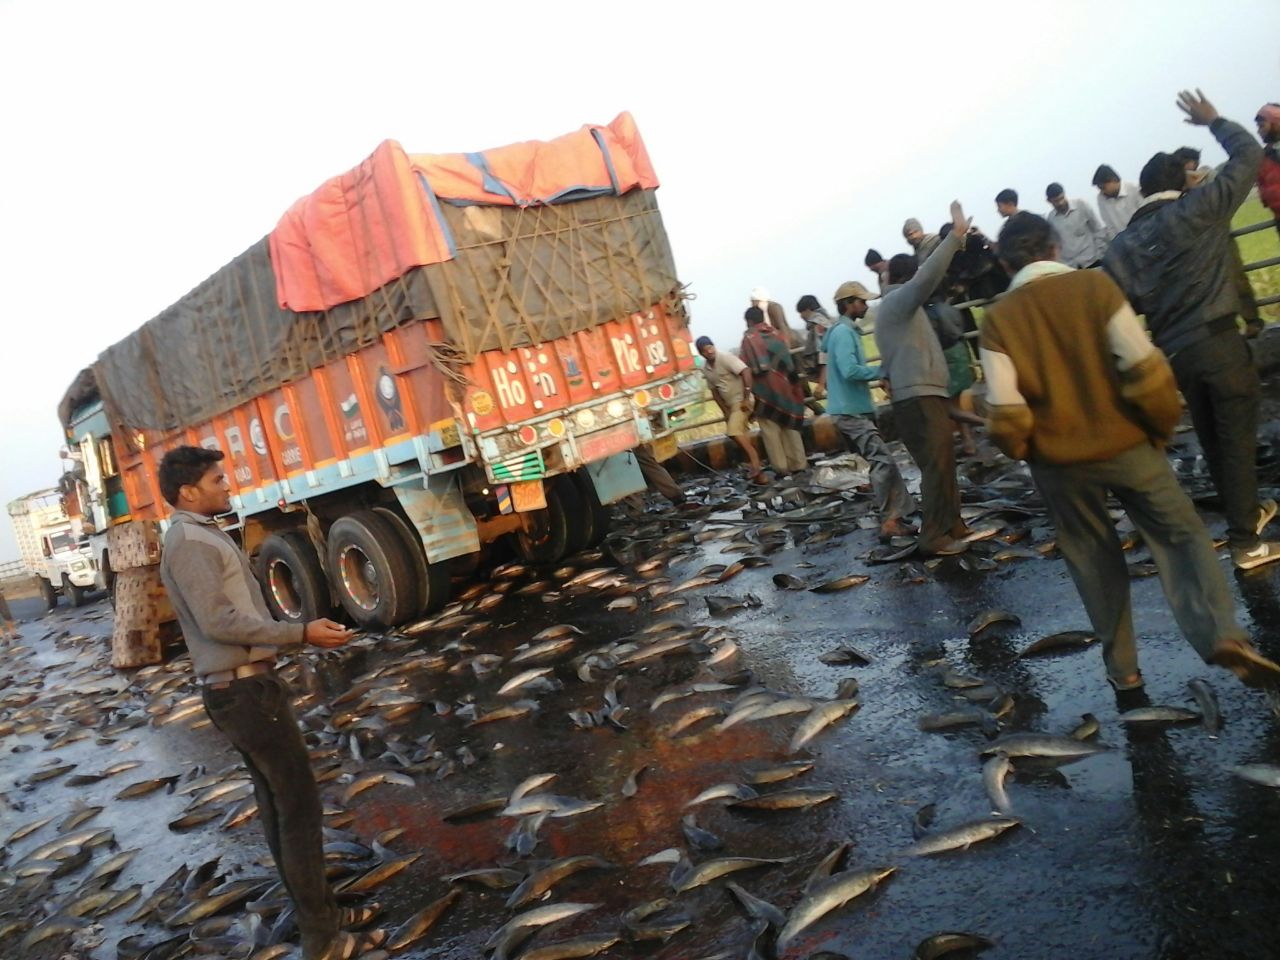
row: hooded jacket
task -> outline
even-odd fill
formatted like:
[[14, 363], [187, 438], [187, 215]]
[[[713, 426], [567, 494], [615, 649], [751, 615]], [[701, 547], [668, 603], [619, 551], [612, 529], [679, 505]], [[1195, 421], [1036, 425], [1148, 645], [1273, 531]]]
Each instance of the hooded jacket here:
[[1103, 259], [1103, 266], [1124, 292], [1136, 312], [1144, 314], [1155, 343], [1169, 356], [1217, 333], [1232, 328], [1240, 307], [1228, 247], [1235, 243], [1230, 234], [1232, 216], [1246, 198], [1257, 177], [1263, 150], [1254, 137], [1239, 124], [1220, 117], [1209, 127], [1230, 158], [1213, 180], [1187, 193], [1154, 194], [1135, 212], [1126, 229], [1116, 236]]

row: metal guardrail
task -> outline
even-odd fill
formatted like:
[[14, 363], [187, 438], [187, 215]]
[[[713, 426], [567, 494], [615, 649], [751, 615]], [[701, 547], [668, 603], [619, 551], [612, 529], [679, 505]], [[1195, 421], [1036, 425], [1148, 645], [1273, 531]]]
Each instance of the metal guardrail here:
[[21, 578], [31, 576], [24, 561], [20, 560], [0, 562], [0, 581]]

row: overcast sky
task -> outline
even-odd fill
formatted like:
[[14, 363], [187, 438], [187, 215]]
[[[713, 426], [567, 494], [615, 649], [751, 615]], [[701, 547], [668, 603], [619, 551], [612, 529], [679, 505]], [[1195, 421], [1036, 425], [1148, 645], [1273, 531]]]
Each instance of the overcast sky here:
[[[1280, 99], [1280, 2], [1131, 2], [842, 4], [542, 3], [161, 3], [0, 0], [0, 277], [3, 317], [0, 503], [55, 482], [60, 471], [57, 402], [79, 369], [271, 230], [288, 205], [393, 137], [411, 153], [467, 151], [556, 136], [629, 109], [635, 116], [663, 185], [658, 196], [681, 276], [692, 287], [694, 332], [734, 345], [750, 288], [764, 284], [789, 311], [805, 292], [826, 302], [843, 279], [872, 280], [861, 261], [869, 245], [889, 254], [903, 249], [900, 226], [911, 215], [936, 231], [955, 197], [990, 231], [998, 225], [991, 198], [1004, 186], [1018, 189], [1028, 210], [1044, 211], [1043, 187], [1054, 179], [1093, 203], [1092, 172], [1103, 161], [1132, 181], [1150, 153], [1186, 144], [1204, 148], [1211, 164], [1224, 158], [1207, 131], [1184, 126], [1174, 103], [1178, 89], [1199, 85], [1226, 116], [1250, 122], [1260, 103]], [[7, 518], [0, 518], [0, 561], [17, 555]]]

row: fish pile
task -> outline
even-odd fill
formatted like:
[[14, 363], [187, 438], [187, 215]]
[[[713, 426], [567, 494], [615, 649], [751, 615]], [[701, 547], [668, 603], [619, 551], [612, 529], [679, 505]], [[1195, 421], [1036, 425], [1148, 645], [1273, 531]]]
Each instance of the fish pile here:
[[[937, 826], [933, 804], [919, 809], [892, 855], [866, 860], [846, 841], [824, 851], [788, 843], [790, 826], [836, 807], [847, 788], [827, 772], [823, 742], [845, 724], [855, 729], [869, 686], [854, 676], [839, 676], [829, 697], [761, 681], [752, 669], [751, 642], [727, 626], [734, 615], [763, 608], [766, 592], [846, 594], [877, 576], [906, 585], [956, 571], [972, 574], [1053, 555], [1052, 534], [1025, 473], [979, 462], [964, 495], [972, 550], [963, 556], [827, 577], [804, 557], [835, 548], [846, 534], [875, 527], [867, 492], [785, 484], [757, 490], [720, 481], [693, 491], [702, 509], [651, 512], [619, 524], [603, 545], [550, 570], [509, 561], [494, 568], [437, 615], [384, 635], [364, 635], [339, 650], [299, 652], [281, 661], [324, 799], [326, 864], [349, 927], [366, 929], [367, 956], [432, 956], [436, 942], [496, 959], [548, 960], [648, 953], [699, 960], [840, 955], [820, 950], [844, 916], [928, 861], [1018, 835], [1018, 784], [1108, 752], [1091, 713], [1067, 734], [1026, 729], [1034, 714], [1018, 690], [962, 670], [946, 654], [917, 663], [939, 710], [918, 716], [917, 727], [970, 751], [990, 809]], [[55, 629], [31, 644], [9, 648], [8, 672], [0, 682], [0, 738], [6, 751], [48, 754], [2, 785], [7, 817], [29, 814], [6, 839], [0, 865], [0, 950], [38, 952], [101, 943], [106, 929], [125, 929], [114, 950], [120, 958], [154, 960], [200, 955], [269, 960], [296, 955], [293, 910], [253, 822], [259, 814], [250, 779], [238, 763], [181, 762], [182, 751], [138, 748], [154, 735], [233, 757], [210, 728], [185, 656], [122, 678], [108, 672], [104, 640]], [[1223, 725], [1211, 686], [1196, 680], [1189, 691], [1197, 707], [1137, 705], [1119, 718], [1125, 726], [1201, 724], [1214, 737]], [[183, 862], [164, 870], [138, 846], [119, 850], [116, 834], [138, 835], [138, 811], [162, 801], [168, 813], [148, 828], [171, 836]], [[1088, 631], [1065, 631], [1036, 640], [1009, 654], [1010, 664], [1075, 654], [1097, 643]], [[916, 957], [970, 956], [995, 944], [981, 933], [941, 930], [919, 941]], [[816, 659], [825, 667], [857, 670], [873, 665], [882, 652], [866, 636], [840, 643]], [[1020, 616], [986, 609], [955, 632], [977, 646], [1021, 628]], [[538, 745], [553, 743], [558, 752], [592, 757], [592, 768], [548, 769]], [[553, 612], [581, 607], [583, 616], [536, 630], [527, 609], [540, 603]], [[1252, 783], [1280, 787], [1280, 768], [1258, 762], [1233, 770]], [[672, 576], [710, 546], [727, 561]], [[861, 557], [872, 567], [910, 546], [891, 542]], [[734, 590], [735, 577], [760, 567], [750, 590]], [[252, 850], [253, 863], [230, 855], [238, 846]], [[459, 802], [440, 806], [446, 783]], [[739, 772], [726, 781], [712, 775], [727, 766]], [[773, 903], [758, 894], [767, 877]], [[1131, 550], [1140, 538], [1121, 529]], [[770, 574], [790, 554], [789, 570]]]

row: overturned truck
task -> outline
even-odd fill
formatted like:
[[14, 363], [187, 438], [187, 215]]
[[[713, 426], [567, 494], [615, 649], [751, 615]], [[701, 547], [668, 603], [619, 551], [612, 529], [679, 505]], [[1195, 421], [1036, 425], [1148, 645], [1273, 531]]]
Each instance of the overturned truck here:
[[157, 485], [158, 461], [175, 445], [196, 444], [224, 450], [235, 510], [227, 525], [253, 560], [272, 611], [281, 620], [306, 621], [341, 606], [360, 627], [392, 627], [444, 605], [453, 575], [473, 567], [483, 546], [504, 537], [529, 562], [548, 562], [604, 538], [609, 504], [644, 487], [633, 450], [652, 443], [660, 459], [675, 453], [674, 432], [700, 393], [683, 294], [655, 198], [658, 181], [629, 114], [605, 126], [590, 125], [564, 137], [469, 154], [411, 155], [389, 140], [357, 167], [294, 204], [272, 232], [133, 334], [107, 349], [77, 378], [59, 407], [94, 558], [114, 572], [117, 618], [113, 663], [126, 668], [159, 659], [158, 625], [169, 616], [158, 576], [160, 530], [168, 510]]

